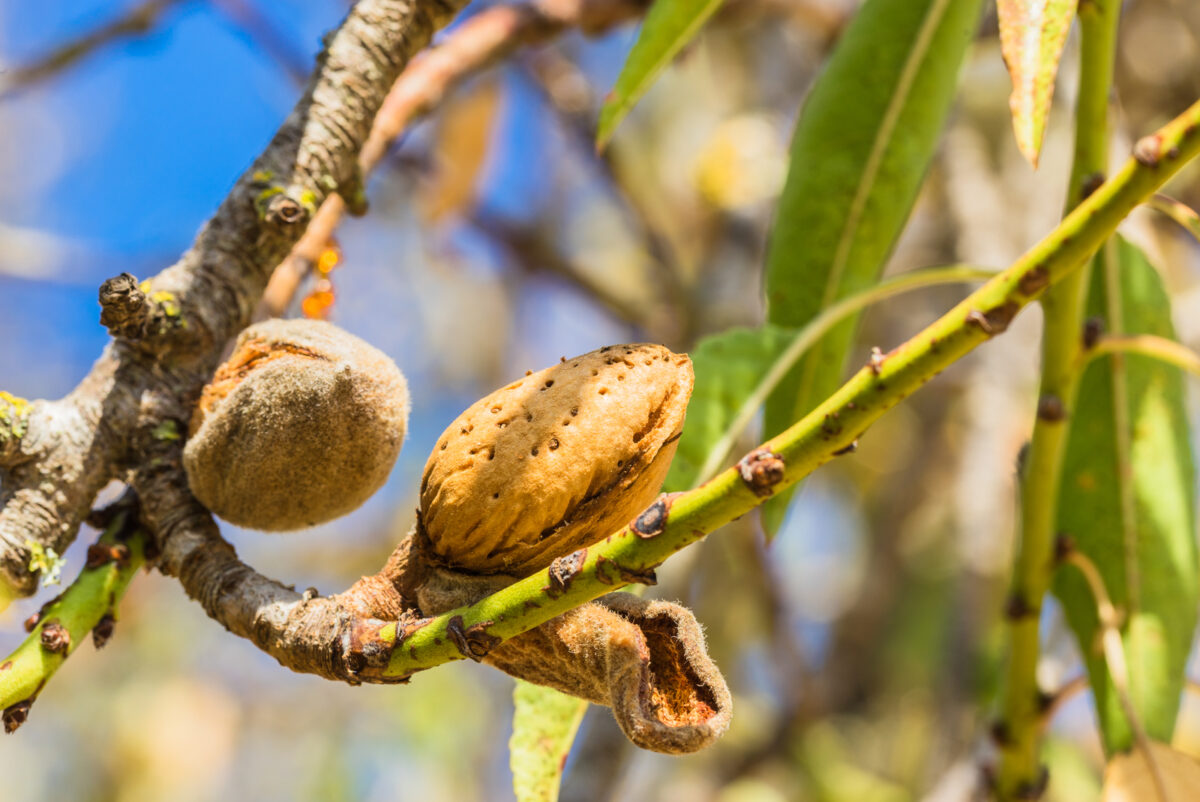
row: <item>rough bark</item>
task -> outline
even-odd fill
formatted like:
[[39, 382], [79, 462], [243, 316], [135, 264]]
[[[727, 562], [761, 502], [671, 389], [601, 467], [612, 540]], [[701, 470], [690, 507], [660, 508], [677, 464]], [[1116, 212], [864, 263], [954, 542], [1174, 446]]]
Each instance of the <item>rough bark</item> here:
[[66, 399], [23, 406], [20, 426], [0, 425], [0, 573], [21, 596], [33, 593], [39, 576], [28, 568], [34, 546], [62, 553], [73, 540], [100, 487], [147, 462], [157, 443], [178, 438], [196, 396], [216, 365], [226, 342], [247, 324], [274, 267], [287, 256], [324, 200], [336, 192], [354, 209], [364, 206], [358, 157], [386, 95], [408, 61], [466, 0], [361, 0], [327, 42], [304, 95], [259, 158], [241, 178], [181, 260], [141, 286], [126, 274], [109, 280], [101, 289], [102, 318], [115, 337], [87, 378]]

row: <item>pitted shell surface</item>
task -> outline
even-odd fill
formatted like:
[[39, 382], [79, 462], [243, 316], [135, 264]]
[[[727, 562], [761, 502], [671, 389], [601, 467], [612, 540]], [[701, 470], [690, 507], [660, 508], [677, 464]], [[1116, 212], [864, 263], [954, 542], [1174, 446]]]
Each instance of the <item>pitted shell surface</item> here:
[[421, 524], [435, 555], [448, 566], [473, 572], [524, 575], [619, 529], [653, 500], [664, 478], [680, 435], [693, 382], [690, 359], [656, 344], [608, 346], [516, 380], [472, 405], [441, 435], [426, 465], [421, 490]]

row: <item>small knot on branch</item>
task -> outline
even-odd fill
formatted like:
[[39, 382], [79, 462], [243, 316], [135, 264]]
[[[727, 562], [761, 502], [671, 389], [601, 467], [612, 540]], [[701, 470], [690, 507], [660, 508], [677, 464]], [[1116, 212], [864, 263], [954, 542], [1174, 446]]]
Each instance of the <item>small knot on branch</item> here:
[[[353, 685], [360, 684], [359, 675], [365, 672], [376, 682], [390, 661], [392, 653], [403, 638], [403, 633], [397, 623], [372, 619], [356, 618], [344, 636], [343, 662], [347, 675], [345, 679]], [[388, 682], [407, 683], [407, 677], [389, 678]]]
[[1173, 141], [1160, 132], [1139, 139], [1135, 144], [1133, 150], [1133, 157], [1141, 166], [1153, 169], [1158, 167], [1163, 161], [1173, 161], [1180, 156], [1178, 140]]
[[462, 655], [476, 662], [480, 662], [492, 649], [501, 643], [501, 639], [489, 633], [486, 629], [492, 625], [492, 621], [479, 622], [468, 626], [464, 626], [463, 616], [454, 616], [449, 621], [447, 627], [447, 634], [458, 650]]
[[40, 636], [41, 645], [48, 652], [52, 654], [66, 654], [70, 651], [71, 641], [70, 632], [56, 619], [47, 622], [43, 627]]
[[756, 496], [765, 497], [772, 495], [775, 487], [784, 479], [786, 464], [781, 456], [764, 447], [756, 449], [745, 456], [737, 465], [740, 477], [746, 485]]
[[1096, 346], [1103, 335], [1106, 327], [1104, 318], [1093, 316], [1085, 320], [1082, 337], [1082, 345], [1085, 350], [1091, 350]]
[[306, 212], [301, 203], [281, 193], [271, 196], [266, 205], [264, 216], [265, 221], [272, 225], [290, 227], [303, 222], [308, 218]]
[[966, 322], [979, 328], [990, 338], [1003, 333], [1020, 310], [1020, 306], [1011, 300], [985, 311], [971, 310], [966, 317]]
[[543, 590], [550, 599], [558, 598], [569, 590], [574, 579], [578, 576], [586, 561], [587, 549], [584, 548], [565, 556], [555, 559], [548, 568], [548, 573], [550, 584]]
[[16, 703], [4, 709], [2, 716], [3, 725], [5, 733], [10, 734], [16, 731], [21, 725], [27, 721], [32, 702], [31, 698]]
[[112, 637], [115, 627], [116, 620], [113, 614], [110, 612], [104, 614], [99, 620], [92, 631], [93, 645], [96, 650], [100, 650], [104, 648]]
[[632, 531], [638, 538], [647, 539], [655, 537], [664, 531], [668, 520], [671, 507], [679, 492], [669, 494], [661, 494], [648, 508], [638, 515], [630, 525]]
[[99, 302], [102, 308], [100, 321], [113, 337], [131, 340], [140, 339], [144, 334], [150, 311], [150, 303], [145, 292], [140, 288], [137, 279], [129, 273], [123, 273], [102, 283], [99, 290]]
[[1038, 401], [1037, 410], [1037, 418], [1048, 423], [1061, 422], [1067, 417], [1067, 412], [1065, 404], [1059, 396], [1047, 393], [1041, 396]]

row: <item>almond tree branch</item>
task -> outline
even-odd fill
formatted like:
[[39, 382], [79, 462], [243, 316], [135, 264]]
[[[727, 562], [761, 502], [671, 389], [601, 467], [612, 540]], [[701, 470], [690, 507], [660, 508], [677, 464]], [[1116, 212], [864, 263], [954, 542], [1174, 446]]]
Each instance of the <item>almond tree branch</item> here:
[[303, 97], [258, 160], [239, 181], [180, 261], [141, 286], [124, 274], [101, 287], [102, 318], [115, 338], [86, 379], [64, 400], [21, 405], [20, 427], [0, 423], [0, 577], [22, 595], [32, 593], [38, 577], [28, 569], [31, 545], [62, 553], [72, 540], [96, 493], [111, 478], [121, 478], [162, 440], [177, 438], [195, 397], [215, 367], [224, 343], [247, 323], [273, 268], [291, 251], [320, 205], [335, 192], [362, 206], [361, 176], [356, 162], [387, 92], [412, 57], [466, 0], [361, 0], [327, 42]]
[[[356, 161], [374, 115], [406, 59], [454, 9], [448, 4], [416, 7], [384, 0], [362, 0], [330, 42], [307, 94], [261, 158], [241, 180], [185, 258], [144, 287], [119, 277], [102, 289], [106, 317], [117, 338], [82, 386], [51, 416], [44, 403], [10, 414], [22, 424], [0, 429], [5, 488], [21, 464], [51, 454], [29, 452], [42, 441], [77, 460], [90, 451], [109, 474], [129, 474], [143, 506], [143, 519], [162, 551], [159, 568], [176, 577], [211, 616], [292, 668], [350, 682], [402, 682], [413, 672], [465, 657], [483, 659], [493, 646], [626, 584], [647, 581], [666, 558], [753, 507], [844, 451], [883, 413], [975, 347], [1004, 331], [1013, 317], [1051, 285], [1071, 276], [1127, 213], [1200, 152], [1200, 102], [1136, 147], [1136, 157], [1027, 254], [909, 341], [868, 365], [811, 414], [700, 488], [658, 501], [628, 528], [476, 603], [433, 618], [421, 618], [413, 589], [424, 571], [408, 538], [381, 571], [334, 598], [298, 592], [255, 573], [221, 538], [209, 513], [191, 497], [179, 460], [180, 442], [168, 423], [180, 424], [227, 338], [245, 324], [273, 266], [294, 247], [307, 220], [334, 190], [351, 199], [362, 199]], [[0, 534], [35, 533], [51, 546], [63, 543], [35, 515], [22, 522], [8, 498], [0, 514]], [[6, 566], [16, 558], [18, 580], [28, 557], [5, 541]], [[41, 493], [67, 491], [50, 478]], [[68, 503], [63, 515], [83, 515]], [[64, 502], [50, 497], [47, 509]]]
[[[1052, 285], [1072, 276], [1126, 215], [1200, 152], [1200, 101], [1156, 133], [1138, 142], [1132, 159], [1020, 259], [907, 342], [867, 366], [807, 416], [704, 485], [686, 493], [661, 498], [647, 514], [569, 561], [581, 567], [569, 577], [565, 593], [548, 592], [563, 584], [561, 571], [539, 572], [471, 606], [446, 613], [397, 638], [395, 630], [380, 631], [375, 648], [391, 651], [385, 676], [403, 676], [462, 657], [454, 632], [504, 640], [631, 581], [621, 577], [646, 572], [714, 529], [750, 511], [768, 497], [798, 481], [841, 452], [885, 412], [977, 346], [1004, 331], [1015, 315]], [[647, 532], [649, 521], [662, 523]]]
[[368, 577], [340, 596], [320, 597], [313, 591], [298, 592], [293, 588], [261, 575], [239, 560], [233, 547], [223, 539], [210, 513], [190, 494], [180, 462], [181, 448], [170, 444], [155, 454], [157, 467], [147, 467], [135, 473], [131, 482], [141, 500], [143, 520], [165, 545], [156, 565], [166, 574], [177, 576], [189, 595], [213, 618], [233, 633], [248, 640], [292, 670], [357, 684], [357, 666], [350, 657], [357, 631], [376, 629], [384, 624], [375, 618], [405, 619], [406, 611], [417, 608], [413, 594], [401, 595], [401, 589], [381, 577]]
[[1070, 277], [1128, 213], [1200, 152], [1200, 101], [1173, 122], [1136, 145], [1136, 158], [1098, 189], [1043, 240], [934, 323], [888, 354], [880, 355], [808, 416], [696, 490], [661, 498], [628, 527], [472, 605], [422, 619], [414, 590], [426, 570], [414, 556], [413, 538], [405, 539], [379, 575], [365, 578], [347, 593], [326, 600], [299, 594], [259, 576], [238, 562], [204, 509], [191, 500], [177, 463], [177, 444], [167, 444], [154, 462], [161, 468], [134, 479], [152, 529], [166, 534], [162, 569], [179, 576], [187, 591], [231, 631], [248, 638], [292, 668], [352, 682], [399, 682], [418, 671], [465, 657], [484, 659], [492, 647], [627, 584], [650, 581], [655, 568], [673, 554], [751, 509], [845, 451], [876, 419], [972, 349], [1004, 331], [1015, 315], [1052, 285]]
[[770, 393], [779, 385], [783, 378], [812, 347], [835, 326], [854, 313], [906, 291], [953, 282], [962, 282], [986, 279], [996, 274], [994, 270], [966, 265], [950, 265], [909, 271], [884, 280], [864, 290], [847, 296], [829, 306], [797, 331], [792, 340], [739, 408], [726, 431], [711, 448], [699, 473], [699, 482], [706, 481], [718, 472], [738, 439], [750, 424]]
[[58, 597], [52, 600], [26, 622], [28, 637], [17, 649], [0, 663], [0, 705], [5, 732], [12, 732], [25, 721], [32, 703], [50, 678], [91, 631], [95, 648], [102, 648], [111, 635], [116, 618], [116, 607], [131, 580], [145, 560], [145, 533], [138, 529], [133, 510], [126, 505], [115, 512], [103, 536], [89, 548], [87, 563], [77, 580]]
[[[392, 26], [393, 44], [373, 48], [371, 58], [355, 65], [362, 77], [348, 74], [350, 59], [335, 60], [343, 33], [332, 39], [310, 92], [260, 161], [249, 171], [181, 263], [154, 280], [140, 284], [126, 273], [107, 282], [101, 289], [102, 320], [116, 339], [86, 381], [65, 401], [32, 403], [0, 392], [0, 475], [6, 495], [0, 511], [0, 532], [12, 533], [0, 549], [0, 561], [18, 592], [30, 593], [36, 578], [27, 568], [31, 545], [65, 549], [99, 488], [113, 475], [128, 479], [143, 494], [143, 519], [163, 552], [158, 567], [177, 576], [213, 617], [293, 668], [355, 682], [354, 659], [344, 659], [354, 627], [375, 616], [401, 621], [417, 605], [402, 583], [387, 580], [406, 564], [401, 550], [378, 577], [367, 577], [342, 596], [323, 600], [261, 576], [240, 562], [208, 513], [189, 493], [179, 459], [179, 435], [192, 399], [210, 373], [225, 340], [242, 326], [271, 265], [300, 235], [303, 219], [323, 196], [334, 220], [344, 207], [339, 196], [329, 195], [329, 177], [348, 173], [349, 190], [358, 192], [354, 153], [368, 141], [360, 167], [377, 164], [389, 142], [412, 117], [435, 106], [454, 83], [524, 43], [534, 43], [573, 25], [595, 32], [636, 14], [642, 5], [624, 0], [551, 0], [539, 7], [495, 8], [451, 37], [444, 47], [392, 85], [392, 112], [377, 119], [367, 139], [363, 131], [402, 59], [385, 58], [394, 48], [406, 57], [432, 32], [431, 12], [409, 11], [414, 27], [406, 38], [402, 23]], [[61, 662], [40, 662], [48, 671], [17, 670], [42, 653], [27, 643], [15, 652], [0, 677], [0, 701], [17, 719], [26, 716], [37, 692]], [[350, 119], [331, 118], [343, 101], [328, 93], [330, 82], [353, 87]], [[314, 150], [338, 169], [297, 175], [302, 155]], [[343, 30], [358, 16], [365, 20], [393, 10], [392, 4], [362, 3]], [[66, 594], [77, 603], [93, 585], [87, 572]], [[278, 630], [311, 631], [311, 637], [278, 642], [273, 635]], [[224, 255], [231, 256], [232, 272], [212, 263]], [[93, 603], [83, 611], [96, 617], [105, 611]], [[435, 5], [438, 23], [446, 19], [445, 6]], [[203, 296], [206, 287], [217, 291], [210, 301]], [[121, 571], [122, 584], [134, 573]], [[53, 493], [60, 506], [46, 503]]]

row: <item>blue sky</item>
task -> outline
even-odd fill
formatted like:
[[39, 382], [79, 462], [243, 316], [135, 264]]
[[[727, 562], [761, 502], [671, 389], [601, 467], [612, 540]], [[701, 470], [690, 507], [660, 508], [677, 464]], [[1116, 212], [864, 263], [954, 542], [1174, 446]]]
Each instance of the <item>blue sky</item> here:
[[[0, 224], [61, 238], [63, 251], [21, 277], [0, 274], [0, 332], [9, 346], [0, 350], [0, 385], [24, 396], [53, 396], [65, 392], [82, 376], [107, 339], [97, 320], [96, 287], [103, 278], [126, 270], [142, 276], [156, 272], [179, 256], [244, 167], [263, 146], [296, 97], [292, 79], [208, 3], [182, 3], [148, 35], [103, 48], [68, 70], [0, 101], [0, 123], [6, 129], [0, 159]], [[77, 1], [68, 3], [0, 3], [0, 61], [6, 66], [28, 63], [61, 42], [97, 26], [120, 12], [115, 3]], [[336, 2], [293, 4], [276, 21], [298, 52], [315, 52], [320, 32], [342, 13]], [[31, 364], [28, 355], [35, 350], [42, 357]]]

